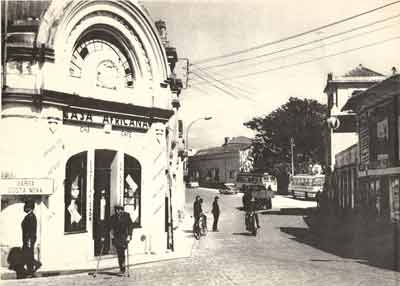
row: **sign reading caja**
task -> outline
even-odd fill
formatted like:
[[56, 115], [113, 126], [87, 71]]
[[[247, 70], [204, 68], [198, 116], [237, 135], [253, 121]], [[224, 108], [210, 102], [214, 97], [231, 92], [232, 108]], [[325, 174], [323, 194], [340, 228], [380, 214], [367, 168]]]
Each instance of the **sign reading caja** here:
[[0, 195], [49, 195], [53, 193], [53, 180], [45, 178], [22, 178], [20, 179], [16, 178], [11, 179], [0, 179]]
[[149, 121], [132, 117], [123, 116], [112, 114], [105, 113], [103, 114], [86, 111], [81, 110], [77, 109], [65, 109], [63, 113], [63, 120], [69, 122], [74, 122], [88, 124], [101, 124], [99, 125], [109, 124], [116, 127], [125, 128], [129, 128], [141, 130], [145, 131], [149, 129], [151, 125]]

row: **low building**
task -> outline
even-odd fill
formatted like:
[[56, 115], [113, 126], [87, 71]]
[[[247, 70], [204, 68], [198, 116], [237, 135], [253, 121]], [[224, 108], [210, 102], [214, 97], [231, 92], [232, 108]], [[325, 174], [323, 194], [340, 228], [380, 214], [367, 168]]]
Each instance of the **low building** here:
[[215, 185], [219, 183], [235, 183], [238, 172], [250, 172], [253, 167], [253, 161], [251, 143], [251, 139], [241, 136], [232, 138], [226, 137], [223, 145], [221, 146], [204, 149], [199, 150], [195, 155], [189, 158], [189, 174], [190, 180], [197, 181], [202, 185], [206, 186], [211, 185]]
[[354, 145], [336, 154], [335, 158], [334, 177], [333, 179], [336, 192], [334, 194], [334, 201], [338, 207], [346, 212], [354, 209], [359, 206], [360, 198], [358, 191], [358, 144], [354, 144]]

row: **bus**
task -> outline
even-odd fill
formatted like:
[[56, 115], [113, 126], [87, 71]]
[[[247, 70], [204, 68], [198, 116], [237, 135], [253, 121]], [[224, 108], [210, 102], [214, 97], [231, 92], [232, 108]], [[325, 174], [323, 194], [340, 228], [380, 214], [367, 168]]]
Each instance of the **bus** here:
[[322, 192], [324, 183], [325, 177], [324, 175], [316, 175], [300, 174], [292, 177], [289, 186], [289, 192], [292, 194], [293, 198], [299, 197], [307, 199], [315, 199], [317, 192]]

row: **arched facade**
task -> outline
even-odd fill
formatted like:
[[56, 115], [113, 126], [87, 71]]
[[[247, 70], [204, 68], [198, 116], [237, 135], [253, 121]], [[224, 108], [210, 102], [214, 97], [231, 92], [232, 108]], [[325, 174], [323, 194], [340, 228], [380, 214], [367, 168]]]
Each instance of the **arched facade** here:
[[[176, 88], [171, 63], [167, 60], [166, 51], [158, 32], [147, 13], [136, 1], [120, 1], [86, 0], [76, 1], [52, 0], [31, 29], [20, 33], [14, 26], [6, 44], [8, 53], [3, 63], [6, 74], [1, 110], [0, 128], [5, 140], [0, 143], [0, 155], [4, 160], [1, 169], [0, 193], [1, 201], [0, 224], [10, 219], [7, 213], [22, 213], [20, 203], [29, 196], [35, 199], [37, 207], [35, 211], [40, 223], [37, 250], [45, 268], [60, 268], [69, 263], [84, 264], [95, 259], [99, 252], [98, 224], [113, 214], [115, 204], [123, 204], [135, 223], [132, 253], [143, 251], [144, 243], [139, 240], [141, 236], [151, 238], [152, 252], [162, 252], [171, 247], [172, 217], [184, 209], [184, 190], [182, 176], [182, 160], [178, 154], [181, 143], [177, 129], [180, 88]], [[18, 235], [2, 235], [2, 242], [11, 247], [19, 243]], [[107, 236], [105, 252], [113, 256], [111, 238]], [[19, 220], [9, 232], [19, 233]], [[25, 184], [31, 184], [35, 194], [30, 193]], [[23, 184], [18, 191], [13, 187]], [[169, 208], [171, 201], [174, 209]]]

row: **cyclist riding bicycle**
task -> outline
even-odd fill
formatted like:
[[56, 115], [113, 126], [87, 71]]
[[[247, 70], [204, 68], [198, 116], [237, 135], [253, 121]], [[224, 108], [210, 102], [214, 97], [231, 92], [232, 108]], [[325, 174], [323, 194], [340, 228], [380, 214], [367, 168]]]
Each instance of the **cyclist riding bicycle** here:
[[258, 213], [255, 211], [257, 210], [255, 198], [251, 195], [253, 194], [246, 192], [243, 197], [243, 202], [245, 213], [245, 219], [246, 229], [248, 225], [248, 219], [250, 214], [253, 213], [254, 213], [255, 220], [256, 222], [257, 228], [260, 228], [259, 221]]
[[207, 228], [207, 218], [205, 214], [203, 213], [202, 206], [203, 199], [198, 196], [196, 196], [195, 201], [193, 205], [193, 211], [194, 221], [193, 230], [195, 230], [200, 227], [199, 223], [201, 217], [202, 218], [204, 223], [203, 225], [206, 230]]
[[199, 195], [197, 195], [193, 204], [193, 211], [194, 223], [193, 227], [196, 227], [198, 224], [201, 214], [203, 213], [201, 203], [201, 199]]

